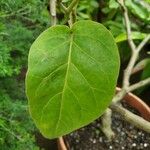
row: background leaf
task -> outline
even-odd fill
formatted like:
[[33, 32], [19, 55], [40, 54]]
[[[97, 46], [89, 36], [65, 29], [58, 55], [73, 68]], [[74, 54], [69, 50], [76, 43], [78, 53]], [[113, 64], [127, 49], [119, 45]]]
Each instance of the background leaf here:
[[147, 78], [150, 77], [150, 59], [148, 59], [148, 62], [146, 66], [143, 71], [142, 76], [142, 80]]
[[140, 19], [148, 23], [150, 23], [150, 9], [149, 11], [150, 6], [148, 7], [146, 7], [144, 6], [148, 5], [148, 3], [144, 5], [142, 5], [144, 4], [140, 2], [143, 0], [140, 1], [134, 0], [127, 0], [126, 3], [126, 4], [128, 8], [132, 13], [133, 14], [139, 18]]
[[[144, 39], [147, 35], [146, 33], [136, 32], [132, 32], [131, 36], [133, 40], [140, 40]], [[126, 41], [127, 40], [127, 36], [126, 33], [123, 33], [119, 35], [115, 38], [116, 43], [123, 42], [121, 41]]]

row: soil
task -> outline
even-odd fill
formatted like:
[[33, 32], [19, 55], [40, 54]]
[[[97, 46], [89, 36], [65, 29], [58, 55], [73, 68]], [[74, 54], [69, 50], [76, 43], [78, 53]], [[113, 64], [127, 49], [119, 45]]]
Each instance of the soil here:
[[[132, 125], [122, 120], [119, 114], [113, 113], [112, 118], [112, 128], [116, 135], [112, 142], [108, 141], [104, 134], [101, 132], [100, 127], [100, 119], [98, 119], [89, 125], [74, 132], [64, 137], [70, 150], [150, 150], [150, 134], [138, 129]], [[137, 112], [125, 104], [124, 103], [125, 107], [127, 107], [135, 113], [139, 113]]]
[[35, 136], [36, 142], [39, 147], [40, 150], [58, 150], [57, 144], [57, 140], [55, 139], [51, 140], [44, 137], [43, 136], [41, 133], [37, 132], [35, 132]]

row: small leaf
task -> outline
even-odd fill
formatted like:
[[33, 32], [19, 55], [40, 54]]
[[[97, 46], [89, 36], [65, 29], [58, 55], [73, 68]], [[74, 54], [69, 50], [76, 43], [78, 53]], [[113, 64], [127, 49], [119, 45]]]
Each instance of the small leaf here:
[[147, 78], [150, 77], [150, 57], [148, 60], [147, 58], [147, 63], [143, 71], [142, 76], [142, 80]]
[[150, 0], [143, 0], [146, 2], [150, 4]]
[[126, 5], [131, 12], [131, 13], [135, 15], [140, 19], [148, 23], [150, 23], [150, 12], [149, 8], [146, 7], [141, 4], [140, 1], [133, 0], [135, 1], [131, 0], [127, 0], [126, 3]]
[[[131, 36], [133, 40], [140, 40], [144, 39], [147, 35], [146, 33], [134, 32], [132, 32]], [[126, 33], [123, 33], [119, 35], [115, 38], [116, 43], [122, 42], [127, 40], [127, 36]]]
[[116, 9], [120, 6], [119, 5], [115, 0], [110, 0], [109, 3], [109, 8]]
[[4, 120], [0, 118], [0, 127], [4, 127], [5, 123], [5, 120]]
[[33, 44], [30, 50], [29, 57], [28, 72], [26, 78], [26, 90], [29, 101], [30, 112], [37, 126], [45, 137], [50, 138], [55, 138], [69, 133], [83, 126], [88, 124], [100, 116], [110, 104], [114, 94], [119, 70], [119, 57], [117, 47], [111, 34], [104, 26], [98, 23], [90, 21], [79, 21], [73, 25], [71, 29], [66, 26], [57, 26], [49, 28], [41, 34]]
[[[143, 80], [149, 77], [150, 77], [150, 58], [146, 58], [148, 59], [144, 59], [146, 60], [146, 64], [143, 71], [141, 76], [141, 80]], [[143, 91], [149, 87], [149, 85], [145, 85], [147, 86], [142, 87], [139, 89], [137, 91], [138, 94], [142, 93]]]

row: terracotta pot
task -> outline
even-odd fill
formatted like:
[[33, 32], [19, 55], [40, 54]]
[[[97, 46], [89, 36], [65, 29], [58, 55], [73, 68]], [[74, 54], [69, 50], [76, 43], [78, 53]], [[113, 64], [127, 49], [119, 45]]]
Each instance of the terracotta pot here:
[[[126, 103], [133, 107], [137, 110], [138, 110], [138, 111], [145, 120], [150, 121], [150, 107], [145, 103], [138, 97], [135, 95], [131, 93], [128, 93], [128, 95], [127, 93], [123, 99], [123, 101], [124, 99]], [[60, 137], [58, 140], [58, 149], [61, 150], [68, 150], [67, 146], [68, 147], [63, 138], [64, 137]], [[121, 89], [117, 87], [116, 90], [118, 93]]]
[[[124, 98], [122, 99], [125, 100], [126, 103], [133, 107], [137, 110], [138, 110], [138, 111], [145, 120], [150, 121], [150, 107], [145, 103], [138, 97], [135, 95], [131, 93], [127, 93], [129, 94], [126, 94]], [[117, 87], [116, 90], [118, 93], [121, 89]]]

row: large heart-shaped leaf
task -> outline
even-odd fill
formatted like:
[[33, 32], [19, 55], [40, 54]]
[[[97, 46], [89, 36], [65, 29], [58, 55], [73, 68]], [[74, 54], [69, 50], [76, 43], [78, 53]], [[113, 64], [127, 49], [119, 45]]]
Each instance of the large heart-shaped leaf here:
[[111, 34], [104, 26], [98, 23], [90, 21], [79, 21], [73, 25], [71, 29], [67, 26], [59, 25], [48, 29], [41, 34], [33, 44], [30, 50], [29, 59], [28, 72], [26, 78], [26, 90], [29, 101], [29, 104], [31, 115], [37, 126], [45, 137], [54, 138], [64, 135], [72, 131], [90, 123], [101, 115], [109, 105], [114, 94], [119, 67], [119, 57], [117, 47]]

